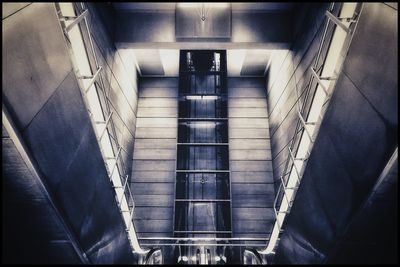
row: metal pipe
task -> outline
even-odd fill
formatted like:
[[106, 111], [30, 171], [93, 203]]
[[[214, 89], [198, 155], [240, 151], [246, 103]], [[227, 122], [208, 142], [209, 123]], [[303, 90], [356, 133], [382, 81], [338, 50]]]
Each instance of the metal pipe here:
[[322, 81], [318, 75], [312, 67], [309, 69], [311, 69], [311, 73], [313, 77], [317, 80], [317, 82], [321, 87], [326, 95], [327, 97], [328, 95], [328, 90], [322, 82]]
[[116, 167], [118, 163], [118, 158], [120, 154], [121, 150], [121, 147], [120, 147], [117, 153], [114, 165], [110, 174], [110, 178], [112, 179], [113, 172], [114, 172]]
[[107, 118], [105, 122], [105, 127], [102, 132], [98, 140], [100, 142], [103, 136], [107, 129], [107, 127], [113, 113], [113, 111], [111, 111], [111, 112]]
[[315, 142], [314, 141], [311, 135], [306, 126], [307, 126], [307, 124], [303, 118], [299, 110], [298, 112], [297, 110], [299, 118], [303, 126], [303, 127], [305, 130], [311, 142]]
[[299, 185], [300, 183], [300, 174], [299, 170], [298, 170], [296, 165], [295, 162], [296, 159], [295, 159], [291, 149], [289, 148], [291, 147], [288, 147], [289, 153], [291, 158], [293, 162], [293, 166], [296, 172], [297, 176], [297, 181]]
[[91, 79], [91, 80], [85, 91], [85, 93], [89, 93], [88, 92], [94, 83], [97, 79], [101, 70], [102, 70], [102, 68], [100, 65], [96, 72]]
[[[348, 33], [351, 32], [350, 28], [345, 25], [341, 20], [330, 12], [329, 11], [325, 11], [327, 12], [325, 13], [328, 18], [334, 23], [341, 28], [346, 32]], [[352, 19], [350, 18], [345, 18], [348, 19]]]
[[88, 14], [88, 10], [86, 10], [83, 12], [77, 17], [76, 18], [70, 25], [66, 26], [66, 32], [68, 32], [76, 25], [82, 21], [82, 19], [84, 19]]

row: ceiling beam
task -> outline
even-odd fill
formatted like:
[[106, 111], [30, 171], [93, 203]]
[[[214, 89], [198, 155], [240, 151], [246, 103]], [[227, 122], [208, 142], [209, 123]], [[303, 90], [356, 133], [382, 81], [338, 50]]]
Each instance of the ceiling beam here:
[[115, 43], [118, 48], [131, 49], [141, 49], [145, 48], [158, 49], [245, 49], [253, 48], [262, 49], [288, 49], [292, 40], [292, 15], [291, 11], [277, 12], [262, 11], [258, 12], [241, 11], [232, 12], [231, 19], [231, 37], [223, 39], [213, 38], [201, 39], [203, 38], [181, 39], [176, 37], [175, 10], [149, 11], [115, 10]]

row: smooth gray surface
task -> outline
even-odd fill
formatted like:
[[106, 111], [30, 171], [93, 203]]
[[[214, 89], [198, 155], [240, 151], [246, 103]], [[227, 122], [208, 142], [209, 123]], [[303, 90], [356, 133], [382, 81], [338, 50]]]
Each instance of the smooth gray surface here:
[[231, 37], [231, 23], [232, 19], [231, 4], [227, 4], [223, 7], [214, 8], [205, 4], [204, 9], [205, 9], [204, 20], [199, 15], [199, 8], [202, 8], [202, 4], [190, 7], [181, 5], [178, 3], [175, 9], [175, 36], [179, 41], [179, 38], [190, 38], [190, 40], [200, 40], [203, 38], [211, 38], [215, 39], [224, 38], [226, 39]]
[[[68, 53], [59, 24], [54, 22], [58, 20], [54, 5], [46, 4], [33, 4], [4, 19], [3, 22], [3, 59], [2, 64], [3, 72], [2, 91], [9, 109], [12, 113], [16, 114], [15, 120], [18, 126], [21, 130], [27, 126], [54, 92], [58, 88], [72, 68]], [[19, 4], [12, 4], [10, 3], [6, 5], [11, 8]], [[39, 17], [43, 18], [40, 20], [36, 19]], [[14, 88], [22, 88], [17, 90]]]
[[[194, 23], [190, 28], [190, 23], [186, 22], [184, 24], [180, 23], [182, 17], [191, 16], [185, 13], [184, 16], [178, 16], [178, 23], [176, 23], [175, 10], [146, 10], [145, 12], [138, 10], [130, 10], [116, 9], [115, 40], [117, 46], [128, 48], [145, 48], [150, 46], [153, 48], [163, 48], [167, 47], [182, 48], [190, 48], [183, 45], [190, 44], [193, 49], [205, 48], [210, 49], [214, 46], [243, 48], [248, 47], [248, 44], [253, 44], [273, 49], [281, 48], [291, 42], [292, 20], [292, 14], [290, 10], [281, 10], [276, 12], [262, 11], [257, 12], [238, 10], [232, 13], [232, 19], [228, 21], [219, 19], [214, 15], [212, 25], [205, 25], [203, 30], [199, 29], [196, 30], [196, 26], [201, 26]], [[194, 42], [190, 39], [179, 40], [178, 36], [187, 37], [207, 36], [208, 44], [198, 42]], [[226, 29], [232, 24], [231, 34], [231, 38], [227, 39]], [[220, 24], [227, 25], [227, 27], [221, 27]], [[220, 37], [226, 37], [221, 42]], [[269, 28], [264, 26], [269, 24]], [[212, 46], [210, 42], [215, 43]]]
[[[70, 263], [82, 263], [78, 255], [74, 250], [70, 243], [71, 241], [50, 203], [50, 201], [44, 193], [39, 181], [32, 175], [26, 165], [11, 139], [3, 137], [2, 141], [3, 149], [3, 184], [5, 192], [3, 206], [4, 217], [3, 226], [8, 231], [3, 231], [3, 241], [7, 244], [3, 249], [3, 263], [10, 263], [21, 262], [28, 263], [36, 262], [45, 263], [57, 263], [61, 262]], [[49, 250], [53, 252], [48, 256]], [[33, 251], [32, 247], [37, 248]]]
[[20, 2], [22, 3], [2, 3], [2, 19], [3, 19], [14, 14], [18, 12], [29, 5], [31, 3], [27, 2], [26, 3]]
[[[371, 208], [367, 208], [358, 219], [354, 220], [390, 157], [397, 146], [397, 122], [393, 123], [398, 101], [393, 102], [392, 97], [397, 94], [397, 81], [393, 84], [394, 78], [392, 70], [397, 68], [397, 61], [388, 58], [397, 58], [397, 29], [394, 25], [398, 13], [392, 8], [380, 3], [370, 3], [364, 5], [344, 66], [344, 70], [338, 78], [337, 83], [323, 121], [293, 206], [287, 219], [276, 255], [276, 263], [324, 263], [330, 255], [329, 262], [351, 263], [394, 262], [397, 249], [392, 237], [397, 230], [396, 215], [393, 211], [396, 204], [394, 186], [388, 194], [391, 198], [382, 201], [378, 198], [370, 202]], [[370, 62], [376, 62], [383, 58], [387, 58], [385, 67]], [[375, 36], [369, 34], [379, 30]], [[379, 246], [374, 246], [374, 242], [380, 242]], [[383, 31], [382, 25], [388, 25]], [[386, 103], [384, 108], [381, 103]]]
[[[397, 40], [398, 36], [398, 29], [396, 24], [398, 12], [382, 4], [378, 5], [371, 4], [367, 4], [364, 10], [364, 14], [357, 29], [358, 33], [352, 41], [352, 49], [349, 50], [348, 60], [344, 66], [344, 71], [354, 84], [380, 115], [392, 125], [397, 125], [398, 119], [398, 112], [392, 112], [398, 108], [398, 74], [396, 66], [398, 66], [398, 58], [393, 55], [398, 55], [398, 45], [392, 40]], [[372, 40], [372, 39], [380, 41], [372, 42], [365, 42], [365, 40]], [[379, 66], [379, 68], [371, 68], [371, 66]], [[375, 23], [379, 20], [379, 24]], [[385, 76], [385, 79], [380, 78]]]
[[[3, 89], [4, 102], [11, 111], [11, 115], [22, 135], [33, 161], [37, 163], [39, 173], [42, 175], [55, 204], [61, 212], [64, 219], [75, 235], [82, 249], [92, 263], [133, 263], [134, 259], [124, 226], [101, 154], [75, 74], [72, 70], [66, 43], [58, 21], [54, 4], [48, 3], [33, 3], [3, 20], [3, 29], [7, 29], [3, 39], [3, 54], [8, 57], [3, 63]], [[63, 263], [78, 263], [70, 245], [61, 235], [52, 236], [54, 217], [50, 214], [46, 216], [46, 204], [39, 202], [40, 194], [27, 203], [15, 204], [6, 231], [10, 233], [15, 233], [8, 246], [18, 258], [11, 259], [13, 263], [32, 260], [30, 263], [54, 262]], [[25, 180], [21, 179], [18, 188], [34, 188]], [[129, 121], [128, 112], [124, 112], [124, 119]], [[29, 222], [28, 226], [19, 225], [18, 222]], [[90, 10], [92, 17], [97, 12]], [[9, 196], [6, 201], [11, 200], [13, 196]], [[104, 43], [101, 48], [108, 47]]]

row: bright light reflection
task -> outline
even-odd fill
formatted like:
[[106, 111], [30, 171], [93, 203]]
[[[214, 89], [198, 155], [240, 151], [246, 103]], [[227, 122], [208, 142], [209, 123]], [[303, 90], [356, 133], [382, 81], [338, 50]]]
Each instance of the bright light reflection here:
[[240, 76], [240, 74], [245, 57], [246, 53], [246, 49], [236, 49], [232, 50], [227, 50], [227, 67], [228, 75], [229, 77]]
[[173, 49], [160, 49], [159, 51], [161, 62], [162, 63], [165, 74], [165, 76], [172, 77], [177, 77], [179, 74], [179, 50]]
[[193, 122], [186, 124], [192, 128], [213, 128], [217, 125], [213, 122]]
[[187, 95], [186, 98], [188, 100], [217, 100], [218, 98], [218, 96], [206, 95]]

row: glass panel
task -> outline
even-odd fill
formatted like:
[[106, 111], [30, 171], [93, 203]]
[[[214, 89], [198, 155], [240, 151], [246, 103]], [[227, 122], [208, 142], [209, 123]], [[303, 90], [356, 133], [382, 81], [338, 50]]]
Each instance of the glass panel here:
[[230, 199], [229, 190], [229, 175], [226, 173], [195, 173], [197, 174], [189, 173], [177, 173], [177, 182], [176, 199]]
[[189, 122], [180, 122], [178, 126], [178, 143], [228, 143], [228, 127], [227, 122], [223, 121], [222, 122], [204, 121], [193, 121]]
[[184, 99], [179, 101], [179, 117], [182, 118], [227, 118], [227, 103], [226, 99], [220, 99], [216, 100], [211, 98], [209, 99], [205, 96], [198, 96], [204, 99], [198, 99], [194, 100], [190, 99]]
[[229, 162], [228, 157], [229, 153], [228, 146], [178, 146], [177, 153], [178, 151], [178, 159], [177, 169], [182, 170], [227, 170], [229, 166]]
[[230, 227], [230, 206], [229, 202], [176, 202], [175, 206], [177, 218], [176, 219], [175, 231], [195, 231], [202, 232], [203, 237], [208, 236], [215, 237], [217, 231], [229, 231]]

